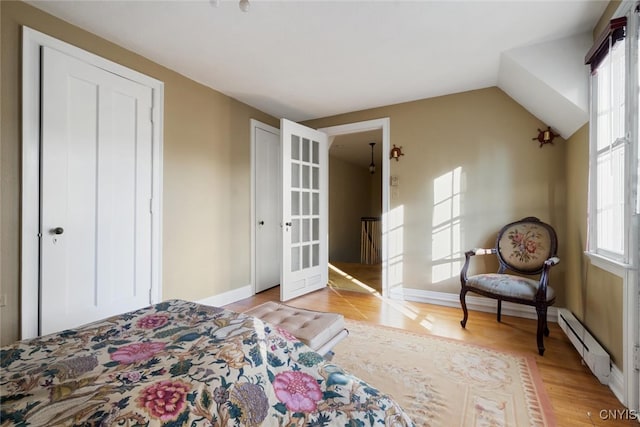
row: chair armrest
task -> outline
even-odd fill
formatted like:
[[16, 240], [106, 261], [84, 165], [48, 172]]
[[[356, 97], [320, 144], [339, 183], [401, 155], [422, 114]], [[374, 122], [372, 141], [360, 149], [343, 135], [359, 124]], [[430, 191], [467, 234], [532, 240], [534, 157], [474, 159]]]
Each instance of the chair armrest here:
[[557, 265], [560, 261], [559, 257], [551, 257], [545, 261], [545, 265], [550, 266], [548, 267], [552, 266]]
[[482, 255], [496, 254], [497, 252], [496, 248], [488, 249], [479, 248], [475, 248], [465, 252], [465, 262], [462, 269], [460, 275], [461, 281], [464, 285], [467, 279], [467, 271], [469, 267], [471, 256]]
[[546, 292], [548, 284], [549, 278], [549, 271], [552, 266], [557, 265], [560, 261], [559, 257], [554, 256], [546, 260], [544, 263], [543, 269], [540, 278], [540, 283], [536, 297], [537, 300], [542, 301], [546, 301]]
[[496, 254], [497, 250], [494, 248], [489, 249], [479, 248], [475, 248], [467, 252], [472, 252], [471, 256], [478, 255], [483, 255]]

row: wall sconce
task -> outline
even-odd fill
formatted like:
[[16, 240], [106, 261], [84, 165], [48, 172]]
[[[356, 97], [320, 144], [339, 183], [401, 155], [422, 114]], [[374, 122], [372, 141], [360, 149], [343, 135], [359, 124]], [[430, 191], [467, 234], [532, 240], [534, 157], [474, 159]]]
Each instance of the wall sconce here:
[[394, 143], [393, 147], [390, 152], [390, 159], [394, 159], [397, 161], [399, 161], [399, 157], [404, 155], [404, 153], [402, 153], [402, 147], [397, 147]]
[[559, 135], [554, 133], [551, 129], [552, 128], [548, 127], [547, 130], [542, 130], [538, 128], [538, 133], [537, 137], [532, 138], [532, 140], [536, 140], [540, 143], [539, 147], [541, 148], [544, 144], [552, 144], [553, 146], [553, 139]]

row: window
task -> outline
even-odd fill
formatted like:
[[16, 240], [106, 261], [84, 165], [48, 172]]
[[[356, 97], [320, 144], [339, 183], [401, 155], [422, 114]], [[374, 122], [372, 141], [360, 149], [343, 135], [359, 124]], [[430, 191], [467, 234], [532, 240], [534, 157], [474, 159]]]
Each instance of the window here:
[[627, 158], [629, 139], [626, 112], [626, 96], [627, 90], [626, 65], [627, 47], [625, 40], [626, 18], [620, 18], [612, 21], [606, 31], [598, 40], [587, 56], [587, 63], [591, 65], [591, 120], [590, 153], [589, 224], [589, 251], [608, 259], [621, 263], [628, 263], [628, 244], [629, 210], [628, 201]]

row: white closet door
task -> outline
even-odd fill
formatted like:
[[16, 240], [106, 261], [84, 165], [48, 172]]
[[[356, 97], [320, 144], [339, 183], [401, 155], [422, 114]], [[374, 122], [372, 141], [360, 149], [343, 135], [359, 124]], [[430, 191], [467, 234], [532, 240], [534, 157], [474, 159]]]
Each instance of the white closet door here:
[[43, 47], [42, 65], [41, 240], [40, 314], [40, 334], [54, 332], [148, 305], [150, 301], [151, 277], [151, 216], [152, 162], [151, 89], [47, 47]]
[[276, 286], [280, 283], [280, 239], [281, 233], [280, 220], [280, 137], [278, 131], [256, 126], [254, 130], [255, 152], [255, 187], [256, 209], [256, 280], [255, 287], [257, 293]]

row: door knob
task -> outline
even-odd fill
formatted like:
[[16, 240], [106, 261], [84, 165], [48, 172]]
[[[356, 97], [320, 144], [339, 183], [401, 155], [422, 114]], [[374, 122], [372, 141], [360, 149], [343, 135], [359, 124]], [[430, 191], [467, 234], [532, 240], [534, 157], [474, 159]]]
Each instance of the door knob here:
[[258, 224], [260, 225], [264, 225], [264, 221], [259, 221]]
[[64, 229], [61, 227], [57, 227], [51, 230], [51, 231], [53, 234], [60, 235], [64, 233]]

